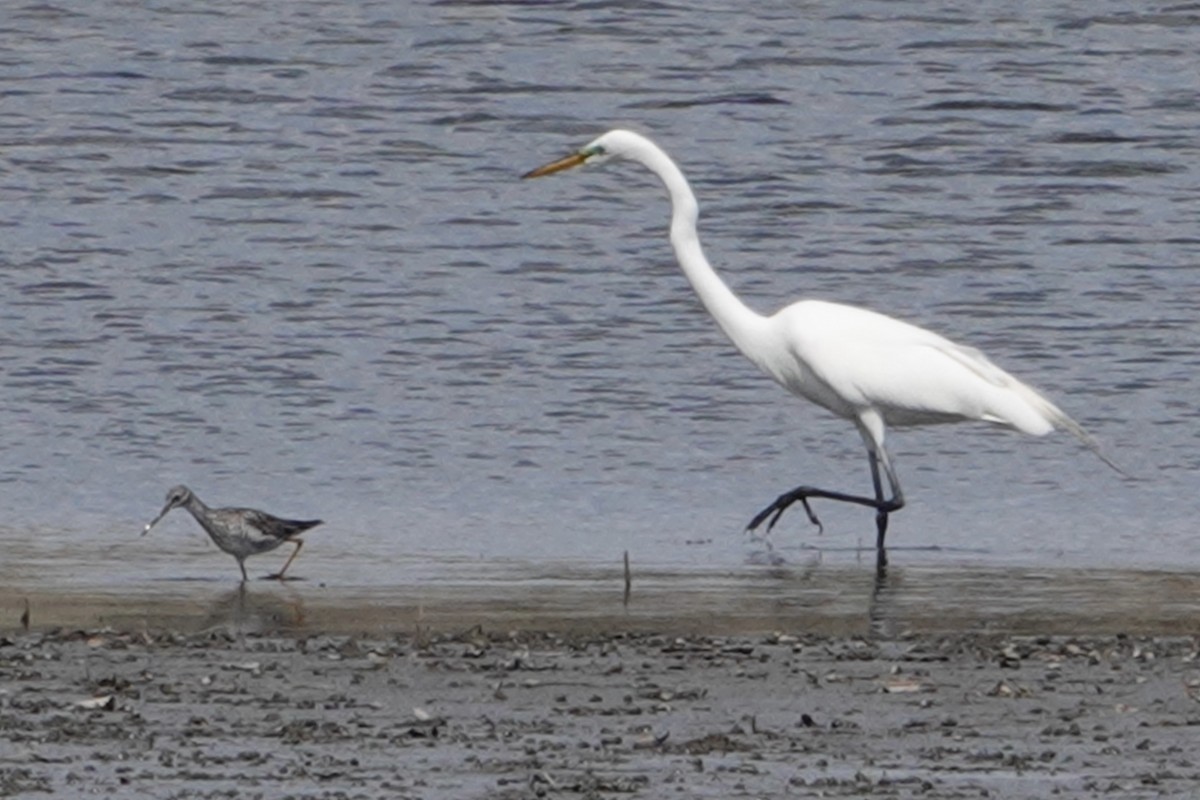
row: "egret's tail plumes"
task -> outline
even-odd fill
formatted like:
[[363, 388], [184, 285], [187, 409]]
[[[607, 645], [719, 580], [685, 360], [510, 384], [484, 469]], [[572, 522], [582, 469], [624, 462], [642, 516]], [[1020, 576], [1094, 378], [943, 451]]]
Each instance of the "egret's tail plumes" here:
[[1125, 477], [1132, 477], [1129, 473], [1113, 461], [1104, 451], [1099, 442], [1078, 423], [1045, 397], [1027, 385], [1018, 382], [1016, 387], [1026, 400], [1044, 416], [1054, 428], [1064, 431], [1072, 435], [1107, 465]]
[[1056, 427], [1066, 431], [1075, 437], [1097, 456], [1101, 460], [1111, 468], [1126, 478], [1132, 478], [1133, 476], [1109, 457], [1096, 439], [1089, 434], [1086, 430], [1071, 418], [1059, 411], [1059, 415], [1055, 420]]

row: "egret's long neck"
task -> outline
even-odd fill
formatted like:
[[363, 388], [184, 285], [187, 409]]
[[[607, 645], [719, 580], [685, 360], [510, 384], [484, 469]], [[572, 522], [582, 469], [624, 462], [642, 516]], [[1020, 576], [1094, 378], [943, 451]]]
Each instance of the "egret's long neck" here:
[[680, 266], [702, 303], [731, 341], [745, 354], [751, 355], [750, 341], [766, 319], [748, 308], [722, 280], [709, 263], [700, 244], [697, 231], [698, 203], [685, 177], [676, 165], [658, 148], [653, 146], [643, 154], [643, 162], [660, 177], [668, 192], [672, 203], [672, 215], [670, 238]]

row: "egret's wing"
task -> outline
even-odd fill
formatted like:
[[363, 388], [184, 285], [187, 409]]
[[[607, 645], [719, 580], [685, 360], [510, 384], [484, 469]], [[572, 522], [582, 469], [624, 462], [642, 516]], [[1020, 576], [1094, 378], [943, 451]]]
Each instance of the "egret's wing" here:
[[856, 382], [864, 399], [874, 398], [874, 403], [881, 406], [885, 416], [896, 420], [895, 424], [941, 419], [974, 419], [1007, 425], [1032, 435], [1043, 435], [1056, 428], [1069, 433], [1116, 471], [1127, 474], [1105, 454], [1097, 441], [1078, 423], [1038, 391], [998, 366], [977, 349], [955, 343], [932, 332], [896, 321], [899, 326], [890, 328], [890, 339], [872, 343], [870, 356], [860, 351], [862, 360], [872, 362], [873, 368], [857, 373]]

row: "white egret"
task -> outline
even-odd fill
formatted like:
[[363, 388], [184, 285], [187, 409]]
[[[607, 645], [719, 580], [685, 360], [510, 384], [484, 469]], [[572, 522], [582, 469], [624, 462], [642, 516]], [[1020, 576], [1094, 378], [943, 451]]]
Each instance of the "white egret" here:
[[[978, 350], [951, 342], [938, 334], [868, 309], [811, 299], [798, 301], [767, 317], [750, 309], [722, 282], [705, 257], [697, 235], [698, 204], [688, 182], [676, 164], [651, 140], [630, 131], [612, 130], [568, 156], [533, 170], [522, 177], [534, 178], [610, 158], [623, 158], [643, 164], [661, 179], [673, 204], [669, 237], [682, 270], [704, 306], [736, 347], [784, 388], [854, 423], [867, 447], [874, 497], [825, 490], [803, 485], [782, 494], [749, 522], [750, 531], [769, 518], [768, 532], [791, 505], [801, 502], [813, 524], [820, 524], [808, 500], [822, 498], [862, 505], [876, 509], [877, 551], [882, 561], [889, 514], [904, 507], [904, 496], [884, 443], [887, 427], [970, 421], [995, 423], [1040, 436], [1056, 429], [1066, 430], [1119, 472], [1084, 429], [1039, 393], [995, 365]], [[880, 469], [889, 485], [890, 497], [885, 496]]]

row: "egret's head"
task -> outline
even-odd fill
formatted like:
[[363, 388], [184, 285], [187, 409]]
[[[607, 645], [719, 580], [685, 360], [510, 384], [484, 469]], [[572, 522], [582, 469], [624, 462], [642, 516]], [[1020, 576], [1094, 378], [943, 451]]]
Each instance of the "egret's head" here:
[[570, 155], [537, 168], [523, 175], [524, 179], [540, 177], [579, 166], [588, 163], [598, 163], [613, 157], [623, 157], [645, 139], [632, 132], [618, 129], [607, 132]]

